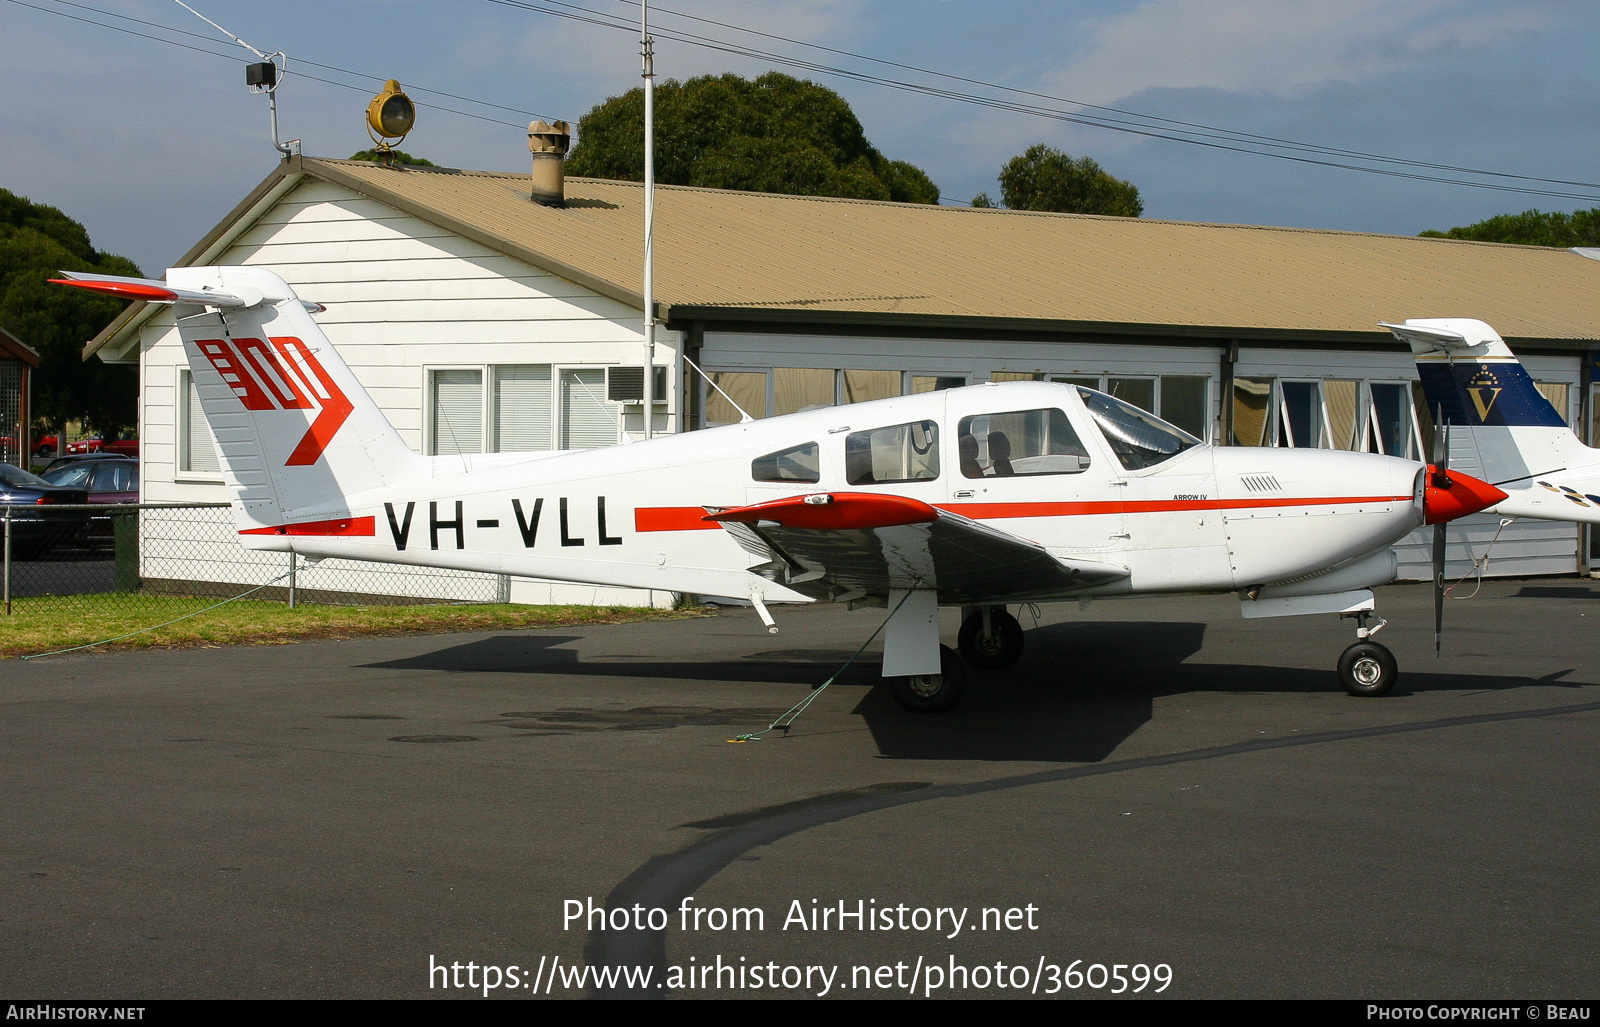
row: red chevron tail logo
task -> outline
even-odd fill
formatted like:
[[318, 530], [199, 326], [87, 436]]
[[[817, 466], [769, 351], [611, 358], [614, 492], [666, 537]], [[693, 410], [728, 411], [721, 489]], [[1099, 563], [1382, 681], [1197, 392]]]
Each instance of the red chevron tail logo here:
[[252, 338], [197, 340], [197, 346], [248, 411], [320, 409], [284, 466], [308, 466], [317, 462], [353, 409], [353, 405], [302, 340], [294, 337], [271, 337], [267, 340]]

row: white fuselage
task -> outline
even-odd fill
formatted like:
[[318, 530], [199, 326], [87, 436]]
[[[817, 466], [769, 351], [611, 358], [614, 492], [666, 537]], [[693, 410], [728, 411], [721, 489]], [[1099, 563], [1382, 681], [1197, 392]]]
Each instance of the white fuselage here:
[[[342, 507], [295, 510], [292, 522], [349, 522], [340, 534], [242, 534], [242, 542], [256, 548], [691, 593], [801, 601], [812, 598], [759, 579], [748, 568], [759, 562], [719, 525], [703, 519], [706, 507], [738, 507], [788, 496], [828, 492], [880, 493], [911, 497], [1038, 543], [1054, 555], [1125, 566], [1129, 577], [1085, 591], [1097, 594], [1225, 591], [1313, 576], [1385, 549], [1422, 523], [1419, 463], [1392, 457], [1332, 451], [1194, 446], [1148, 468], [1128, 470], [1071, 385], [1007, 382], [810, 411], [601, 449], [539, 454], [435, 457], [426, 462], [430, 475], [347, 496]], [[1052, 409], [1064, 411], [1087, 453], [1080, 469], [1064, 473], [967, 476], [956, 427], [975, 415]], [[937, 476], [886, 485], [847, 482], [846, 439], [866, 430], [924, 420], [938, 424]], [[816, 481], [758, 481], [751, 465], [762, 456], [809, 442], [817, 445]]]

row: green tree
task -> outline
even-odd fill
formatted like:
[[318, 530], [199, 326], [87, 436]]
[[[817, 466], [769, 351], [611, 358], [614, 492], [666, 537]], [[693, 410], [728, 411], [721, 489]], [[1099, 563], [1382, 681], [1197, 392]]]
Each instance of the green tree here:
[[[1043, 144], [1037, 144], [1006, 163], [999, 173], [1003, 204], [1010, 209], [1138, 217], [1143, 209], [1137, 188], [1129, 182], [1113, 177], [1087, 156], [1075, 159], [1061, 151]], [[979, 194], [985, 205], [993, 205], [986, 194]]]
[[[438, 166], [424, 158], [416, 157], [397, 149], [388, 151], [392, 163], [396, 164], [431, 167]], [[374, 148], [369, 148], [357, 152], [347, 159], [354, 161], [384, 162], [378, 150]]]
[[116, 433], [136, 425], [137, 368], [81, 358], [83, 345], [126, 308], [126, 302], [47, 283], [63, 270], [139, 277], [141, 270], [128, 259], [94, 250], [84, 227], [56, 208], [33, 202], [0, 188], [0, 324], [41, 353], [41, 364], [33, 379], [33, 408], [41, 421], [54, 427], [59, 438], [66, 421], [76, 420], [101, 433]]
[[1424, 237], [1447, 238], [1568, 248], [1600, 246], [1600, 207], [1568, 213], [1529, 210], [1518, 214], [1501, 214], [1467, 226], [1453, 228], [1445, 232], [1430, 230], [1419, 233]]
[[[927, 203], [938, 202], [939, 189], [924, 172], [907, 162], [887, 160], [866, 138], [863, 128], [845, 100], [827, 88], [772, 71], [752, 81], [732, 74], [666, 82], [656, 89], [656, 178], [661, 183], [767, 192]], [[570, 175], [638, 181], [643, 179], [643, 91], [638, 88], [597, 105], [578, 122], [578, 139], [565, 168]]]

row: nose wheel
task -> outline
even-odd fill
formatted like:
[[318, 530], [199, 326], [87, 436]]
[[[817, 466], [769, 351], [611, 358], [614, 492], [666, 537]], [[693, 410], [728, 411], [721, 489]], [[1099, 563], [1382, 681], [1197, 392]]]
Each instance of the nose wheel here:
[[1015, 664], [1020, 657], [1024, 644], [1024, 634], [1020, 623], [1001, 606], [981, 609], [970, 613], [964, 620], [958, 635], [958, 645], [961, 657], [972, 667], [978, 669], [1005, 669]]
[[1385, 622], [1380, 619], [1376, 626], [1368, 627], [1368, 612], [1355, 614], [1358, 626], [1357, 633], [1361, 640], [1346, 649], [1339, 659], [1337, 670], [1340, 682], [1349, 695], [1361, 697], [1377, 697], [1387, 694], [1392, 688], [1397, 676], [1397, 661], [1388, 648], [1371, 640], [1371, 636], [1383, 627]]

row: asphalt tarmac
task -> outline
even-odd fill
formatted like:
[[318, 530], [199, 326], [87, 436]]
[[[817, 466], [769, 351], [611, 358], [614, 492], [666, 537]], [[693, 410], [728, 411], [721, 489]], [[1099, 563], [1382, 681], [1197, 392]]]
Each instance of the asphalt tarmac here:
[[1331, 670], [1354, 629], [1332, 617], [1240, 621], [1231, 597], [1047, 606], [1015, 669], [973, 674], [964, 702], [949, 715], [906, 715], [877, 684], [870, 651], [804, 713], [791, 733], [738, 744], [825, 680], [876, 627], [884, 612], [779, 608], [777, 637], [743, 609], [699, 619], [600, 627], [61, 657], [0, 663], [0, 995], [31, 998], [332, 997], [570, 997], [627, 992], [626, 979], [590, 979], [585, 964], [652, 974], [644, 995], [763, 997], [1029, 996], [1258, 997], [1592, 999], [1600, 996], [1600, 582], [1551, 580], [1494, 583], [1448, 609], [1444, 658], [1434, 659], [1429, 589], [1394, 585], [1378, 595], [1402, 678], [1385, 699], [1346, 697]]

